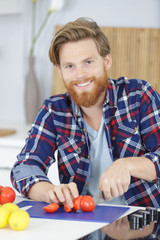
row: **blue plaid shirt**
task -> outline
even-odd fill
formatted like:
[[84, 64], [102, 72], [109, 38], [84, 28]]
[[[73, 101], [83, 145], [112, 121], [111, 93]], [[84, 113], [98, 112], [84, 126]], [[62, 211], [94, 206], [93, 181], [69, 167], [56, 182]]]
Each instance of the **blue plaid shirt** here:
[[[90, 142], [84, 124], [80, 109], [76, 106], [67, 93], [51, 97], [45, 100], [33, 124], [25, 145], [21, 152], [18, 156], [18, 160], [13, 167], [11, 174], [11, 180], [15, 188], [26, 197], [28, 192], [32, 185], [40, 181], [49, 181], [47, 174], [49, 167], [55, 160], [55, 151], [58, 150], [58, 164], [60, 183], [76, 182], [80, 194], [86, 194], [90, 177], [91, 168], [90, 153]], [[143, 156], [150, 159], [154, 163], [157, 174], [157, 180], [149, 182], [131, 176], [131, 182], [128, 190], [124, 195], [126, 201], [128, 205], [143, 206], [151, 206], [160, 207], [160, 97], [156, 91], [146, 81], [134, 79], [129, 79], [122, 77], [116, 80], [110, 79], [110, 83], [107, 90], [106, 99], [102, 107], [108, 145], [111, 156], [114, 162], [116, 159], [135, 156]]]

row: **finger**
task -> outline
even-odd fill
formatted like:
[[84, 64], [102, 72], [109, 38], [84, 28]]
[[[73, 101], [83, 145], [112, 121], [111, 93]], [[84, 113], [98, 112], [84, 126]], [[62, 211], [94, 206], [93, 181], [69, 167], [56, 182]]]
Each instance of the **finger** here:
[[122, 218], [122, 226], [127, 227], [129, 226], [128, 216], [126, 216]]
[[102, 190], [104, 194], [106, 201], [110, 201], [111, 199], [111, 190], [109, 184], [107, 187], [106, 186], [104, 190]]
[[124, 191], [124, 188], [120, 180], [118, 180], [117, 183], [118, 194], [119, 196], [123, 195]]
[[130, 182], [129, 180], [125, 180], [125, 182], [124, 180], [122, 184], [123, 188], [123, 191], [124, 193], [128, 191], [129, 186]]
[[72, 182], [68, 184], [68, 187], [74, 199], [75, 198], [79, 196], [78, 187], [77, 189], [77, 184], [73, 182]]
[[110, 180], [109, 182], [106, 178], [104, 181], [104, 190], [103, 190], [105, 194], [106, 200], [109, 200], [107, 201], [111, 200], [111, 197], [117, 197], [118, 195], [118, 190], [116, 184], [115, 186], [115, 182], [114, 179], [110, 179]]
[[65, 198], [63, 192], [62, 193], [63, 184], [62, 184], [58, 186], [55, 186], [54, 191], [55, 194], [59, 202], [64, 203], [65, 202]]
[[53, 191], [54, 190], [49, 190], [48, 194], [49, 198], [49, 202], [52, 202], [59, 203], [59, 200], [58, 199]]
[[110, 185], [107, 179], [103, 177], [103, 174], [102, 177], [100, 179], [99, 187], [100, 191], [103, 191], [104, 195], [106, 201], [110, 201], [111, 199], [111, 192]]
[[128, 217], [124, 217], [118, 220], [117, 221], [117, 231], [127, 231], [129, 229], [128, 226], [128, 220], [127, 222]]
[[118, 197], [119, 195], [118, 189], [116, 185], [112, 186], [111, 187], [111, 191], [110, 189], [111, 193], [111, 196], [114, 197]]
[[70, 189], [69, 189], [67, 185], [64, 187], [62, 188], [64, 189], [62, 189], [65, 200], [65, 203], [71, 207], [72, 209], [73, 205], [73, 200]]
[[119, 230], [121, 225], [121, 220], [122, 222], [121, 218], [117, 220], [116, 219], [115, 224], [116, 222], [114, 231], [117, 230]]

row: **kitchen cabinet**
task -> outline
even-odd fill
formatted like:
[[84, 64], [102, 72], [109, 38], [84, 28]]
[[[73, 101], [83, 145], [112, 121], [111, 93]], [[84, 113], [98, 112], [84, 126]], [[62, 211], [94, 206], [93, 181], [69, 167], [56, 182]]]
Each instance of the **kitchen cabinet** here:
[[0, 136], [0, 185], [7, 186], [11, 186], [10, 177], [10, 171], [17, 158], [16, 157], [17, 155], [21, 150], [25, 143], [25, 138], [27, 137], [27, 133], [30, 128], [30, 125], [22, 124], [7, 124], [1, 123], [0, 125], [0, 129], [11, 129], [15, 130], [15, 133], [8, 135], [4, 136]]
[[[23, 147], [25, 143], [25, 139], [26, 139], [28, 135], [28, 131], [30, 130], [31, 126], [30, 124], [26, 125], [27, 124], [0, 124], [0, 128], [3, 129], [14, 129], [16, 133], [9, 135], [0, 137], [0, 185], [5, 186], [12, 186], [10, 179], [10, 171], [13, 165], [16, 161], [17, 160], [16, 156], [19, 154]], [[55, 184], [59, 184], [59, 178], [58, 174], [57, 161], [49, 168], [48, 176], [51, 181]]]

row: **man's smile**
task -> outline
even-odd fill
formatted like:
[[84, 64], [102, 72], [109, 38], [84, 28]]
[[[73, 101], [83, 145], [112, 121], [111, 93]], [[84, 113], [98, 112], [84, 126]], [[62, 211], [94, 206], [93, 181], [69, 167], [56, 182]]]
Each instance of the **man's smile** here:
[[90, 86], [93, 81], [94, 80], [92, 80], [90, 80], [90, 81], [82, 83], [76, 84], [75, 84], [78, 88], [83, 89], [89, 86], [89, 84]]

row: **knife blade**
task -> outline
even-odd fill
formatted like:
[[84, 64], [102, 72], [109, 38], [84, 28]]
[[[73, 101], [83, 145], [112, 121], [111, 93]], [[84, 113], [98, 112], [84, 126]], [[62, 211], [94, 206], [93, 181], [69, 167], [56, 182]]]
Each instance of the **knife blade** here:
[[97, 205], [103, 202], [104, 200], [105, 202], [105, 199], [103, 191], [100, 191], [98, 194], [93, 197], [93, 198], [95, 205]]
[[[105, 199], [103, 191], [99, 192], [98, 194], [93, 197], [93, 198], [95, 205], [95, 206], [103, 202], [104, 200], [105, 202]], [[79, 213], [82, 212], [81, 208], [80, 208], [75, 212]]]

